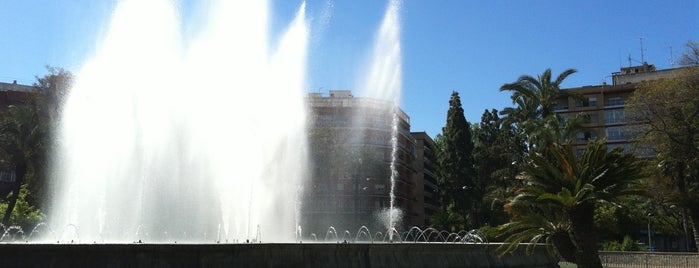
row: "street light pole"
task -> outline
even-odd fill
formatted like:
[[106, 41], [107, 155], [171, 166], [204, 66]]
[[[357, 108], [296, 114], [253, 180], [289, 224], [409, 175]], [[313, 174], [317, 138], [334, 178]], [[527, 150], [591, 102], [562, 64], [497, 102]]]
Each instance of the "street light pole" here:
[[648, 213], [648, 223], [647, 227], [648, 235], [648, 251], [653, 251], [652, 245], [651, 228], [651, 219], [652, 213]]

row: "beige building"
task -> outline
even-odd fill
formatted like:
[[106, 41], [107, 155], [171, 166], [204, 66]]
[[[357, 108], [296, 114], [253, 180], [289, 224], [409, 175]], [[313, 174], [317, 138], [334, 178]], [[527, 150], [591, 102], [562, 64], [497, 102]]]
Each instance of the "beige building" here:
[[412, 135], [416, 142], [415, 149], [415, 164], [416, 176], [415, 180], [416, 184], [413, 195], [416, 200], [413, 213], [417, 215], [417, 219], [422, 219], [422, 223], [414, 225], [421, 226], [429, 226], [429, 219], [436, 213], [441, 210], [441, 206], [438, 183], [436, 174], [436, 168], [437, 162], [435, 144], [431, 137], [425, 132], [413, 132]]
[[643, 65], [626, 67], [612, 74], [613, 85], [606, 84], [565, 89], [582, 94], [583, 100], [576, 100], [572, 98], [560, 99], [556, 102], [555, 111], [560, 117], [565, 118], [581, 114], [590, 118], [590, 123], [586, 125], [585, 131], [576, 134], [574, 141], [578, 154], [582, 154], [583, 149], [588, 140], [593, 140], [598, 137], [606, 137], [608, 150], [618, 147], [623, 147], [626, 152], [634, 152], [640, 157], [653, 157], [653, 152], [632, 143], [634, 137], [639, 129], [639, 123], [631, 121], [626, 114], [626, 102], [630, 95], [642, 82], [656, 79], [676, 76], [682, 72], [682, 68], [656, 70], [655, 66], [644, 63]]
[[[424, 158], [419, 160], [422, 165], [416, 166], [416, 153], [431, 155], [429, 145], [422, 145], [432, 141], [427, 137], [420, 135], [420, 142], [416, 144], [416, 138], [410, 133], [410, 117], [392, 102], [370, 98], [354, 97], [349, 90], [331, 90], [327, 96], [319, 93], [310, 93], [307, 98], [309, 106], [309, 152], [311, 160], [311, 189], [306, 191], [303, 213], [305, 233], [324, 233], [331, 225], [339, 232], [347, 230], [355, 234], [361, 226], [366, 226], [373, 232], [385, 232], [388, 222], [387, 211], [390, 206], [392, 163], [395, 171], [394, 206], [402, 211], [402, 220], [398, 228], [417, 225], [423, 226], [425, 221], [423, 176], [418, 176], [425, 162]], [[426, 180], [434, 183], [433, 176]], [[392, 150], [395, 142], [396, 150]]]

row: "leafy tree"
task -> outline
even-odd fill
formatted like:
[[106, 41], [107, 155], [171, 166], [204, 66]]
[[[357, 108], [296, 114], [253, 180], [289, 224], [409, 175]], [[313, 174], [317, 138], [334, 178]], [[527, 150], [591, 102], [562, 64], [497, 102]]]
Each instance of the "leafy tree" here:
[[55, 132], [59, 127], [63, 106], [73, 82], [74, 78], [72, 73], [61, 68], [46, 66], [47, 74], [42, 77], [36, 77], [36, 81], [33, 86], [35, 91], [35, 95], [33, 99], [29, 104], [38, 114], [37, 118], [39, 127], [45, 131], [46, 138], [50, 141], [44, 143], [43, 151], [33, 164], [35, 167], [32, 176], [27, 178], [28, 188], [31, 194], [27, 196], [27, 200], [30, 204], [39, 208], [46, 207], [47, 203], [50, 199], [48, 191], [46, 189], [51, 182], [47, 181], [48, 177], [48, 157], [53, 149], [53, 145], [52, 141], [57, 139], [57, 134]]
[[657, 185], [665, 185], [667, 189], [667, 201], [685, 210], [691, 219], [695, 243], [699, 244], [699, 71], [698, 67], [687, 67], [684, 74], [677, 77], [647, 82], [635, 91], [628, 101], [628, 113], [630, 117], [641, 123], [640, 142], [652, 148], [657, 154], [655, 166], [658, 170], [657, 182], [666, 181]]
[[620, 197], [638, 193], [637, 184], [641, 169], [634, 155], [622, 153], [622, 148], [616, 148], [608, 153], [603, 140], [596, 140], [587, 145], [582, 156], [577, 158], [571, 144], [553, 144], [547, 148], [548, 157], [544, 157], [541, 153], [531, 155], [529, 164], [525, 165], [522, 177], [524, 184], [518, 191], [518, 195], [509, 203], [507, 207], [513, 218], [510, 223], [503, 225], [503, 231], [510, 236], [505, 242], [511, 242], [510, 250], [520, 242], [528, 240], [532, 242], [551, 242], [565, 260], [577, 263], [581, 267], [601, 267], [597, 249], [597, 236], [594, 226], [594, 213], [597, 202], [618, 202]]
[[[27, 198], [30, 194], [26, 184], [21, 187], [19, 196], [16, 202], [15, 208], [12, 212], [9, 221], [12, 225], [21, 226], [23, 230], [27, 230], [35, 226], [46, 219], [46, 216], [39, 210], [35, 207], [31, 205], [27, 202]], [[5, 202], [0, 202], [0, 211], [6, 211], [7, 207], [9, 204]]]
[[[6, 204], [4, 211], [3, 224], [12, 223], [15, 207], [25, 201], [30, 207], [39, 209], [48, 199], [46, 195], [48, 160], [51, 148], [51, 140], [52, 132], [57, 126], [64, 97], [69, 89], [73, 79], [71, 73], [59, 68], [47, 67], [49, 74], [37, 79], [33, 94], [25, 103], [11, 106], [3, 110], [0, 115], [0, 156], [6, 165], [14, 172], [16, 178], [9, 196], [5, 198]], [[26, 191], [22, 190], [26, 183]]]
[[473, 149], [473, 143], [470, 124], [466, 121], [458, 92], [453, 91], [449, 102], [450, 106], [447, 115], [447, 121], [446, 125], [442, 130], [442, 135], [443, 139], [440, 143], [440, 149], [438, 152], [438, 159], [439, 167], [438, 176], [443, 196], [444, 204], [455, 212], [460, 214], [472, 225], [479, 226], [481, 221], [479, 213], [474, 213], [474, 205], [475, 203], [473, 198], [476, 187], [474, 177], [472, 153]]
[[513, 126], [503, 124], [503, 120], [499, 118], [497, 109], [492, 109], [491, 111], [485, 110], [479, 124], [474, 127], [475, 141], [473, 153], [474, 162], [476, 193], [476, 208], [481, 211], [484, 224], [496, 226], [507, 222], [508, 218], [503, 209], [506, 199], [510, 197], [516, 184], [515, 176], [518, 171], [514, 163], [521, 162], [524, 151], [524, 145], [515, 138], [520, 136], [513, 134]]
[[449, 204], [445, 210], [439, 212], [434, 214], [430, 219], [430, 226], [437, 229], [442, 230], [448, 230], [451, 232], [457, 232], [463, 228], [461, 227], [465, 225], [463, 215], [455, 212], [453, 208], [453, 204]]
[[8, 204], [3, 217], [2, 223], [6, 225], [10, 224], [10, 218], [19, 198], [21, 188], [28, 174], [35, 172], [40, 163], [44, 158], [47, 140], [47, 131], [38, 124], [38, 115], [37, 110], [29, 106], [11, 106], [3, 115], [2, 121], [0, 121], [0, 150], [4, 159], [9, 163], [15, 173], [15, 178], [10, 195], [7, 199]]
[[38, 104], [37, 102], [38, 107], [42, 112], [45, 119], [54, 124], [59, 122], [58, 118], [60, 117], [63, 104], [66, 98], [74, 78], [72, 73], [61, 68], [46, 66], [48, 72], [49, 73], [42, 77], [36, 77], [36, 81], [33, 85], [37, 94]]

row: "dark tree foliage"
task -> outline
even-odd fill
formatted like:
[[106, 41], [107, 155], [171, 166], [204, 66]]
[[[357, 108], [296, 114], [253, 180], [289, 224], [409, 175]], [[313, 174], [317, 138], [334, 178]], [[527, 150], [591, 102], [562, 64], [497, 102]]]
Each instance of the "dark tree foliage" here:
[[511, 159], [513, 155], [518, 155], [517, 151], [510, 150], [510, 146], [515, 136], [511, 136], [507, 127], [502, 125], [502, 120], [499, 118], [497, 110], [493, 109], [491, 111], [485, 110], [482, 116], [481, 121], [474, 129], [475, 137], [475, 142], [473, 154], [474, 162], [476, 193], [474, 206], [475, 210], [483, 225], [496, 226], [507, 222], [507, 216], [503, 211], [502, 207], [506, 199], [511, 193], [511, 183], [514, 178], [511, 171], [512, 164], [515, 160]]
[[474, 180], [473, 161], [472, 157], [473, 143], [470, 125], [465, 117], [458, 92], [453, 91], [449, 103], [450, 105], [447, 114], [447, 122], [442, 131], [443, 138], [440, 150], [438, 156], [439, 166], [439, 175], [440, 187], [442, 190], [444, 204], [455, 212], [462, 215], [470, 226], [480, 225], [477, 213], [474, 213], [474, 199], [476, 187], [476, 181]]

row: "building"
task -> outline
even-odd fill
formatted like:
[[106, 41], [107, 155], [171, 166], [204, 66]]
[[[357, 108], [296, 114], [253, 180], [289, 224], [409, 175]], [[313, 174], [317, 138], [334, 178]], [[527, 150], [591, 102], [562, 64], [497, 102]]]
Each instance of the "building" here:
[[416, 204], [414, 208], [418, 219], [423, 219], [422, 223], [417, 226], [429, 226], [429, 221], [433, 215], [441, 210], [441, 204], [439, 194], [439, 190], [436, 173], [435, 175], [437, 162], [434, 140], [425, 132], [412, 132], [411, 134], [415, 140], [415, 164], [416, 176], [415, 180], [416, 184], [413, 195], [416, 199]]
[[26, 103], [34, 92], [34, 87], [25, 85], [18, 84], [15, 80], [13, 83], [8, 83], [0, 82], [0, 109], [4, 109], [11, 105], [17, 105]]
[[626, 115], [626, 101], [632, 93], [642, 82], [662, 78], [672, 77], [678, 75], [682, 72], [682, 68], [678, 68], [662, 70], [656, 70], [655, 66], [644, 63], [643, 65], [626, 67], [612, 74], [612, 85], [606, 84], [563, 89], [579, 93], [583, 100], [577, 100], [571, 97], [558, 99], [554, 109], [559, 117], [564, 119], [570, 117], [581, 115], [588, 117], [590, 122], [585, 126], [585, 130], [576, 134], [573, 143], [578, 154], [582, 154], [584, 147], [589, 140], [593, 140], [599, 137], [606, 137], [608, 150], [618, 147], [623, 147], [626, 152], [634, 152], [640, 157], [645, 158], [654, 156], [652, 151], [633, 144], [632, 141], [639, 129], [639, 122], [632, 122]]
[[373, 232], [386, 232], [388, 225], [388, 210], [390, 203], [392, 163], [395, 171], [394, 206], [402, 211], [402, 220], [397, 228], [415, 225], [424, 225], [424, 212], [415, 194], [415, 188], [423, 189], [423, 185], [417, 185], [415, 163], [415, 140], [410, 132], [410, 118], [392, 102], [368, 98], [354, 97], [349, 90], [331, 90], [328, 97], [318, 93], [310, 93], [307, 99], [309, 106], [309, 151], [311, 162], [311, 188], [307, 190], [302, 212], [305, 220], [304, 233], [325, 233], [331, 225], [340, 233], [347, 229], [354, 235], [361, 226], [367, 226]]

